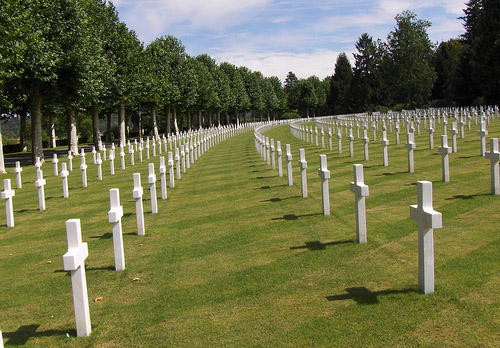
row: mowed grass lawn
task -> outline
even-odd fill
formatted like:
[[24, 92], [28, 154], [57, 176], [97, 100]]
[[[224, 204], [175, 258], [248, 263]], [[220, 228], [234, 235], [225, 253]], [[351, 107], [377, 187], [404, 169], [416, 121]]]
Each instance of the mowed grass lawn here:
[[[490, 195], [490, 162], [480, 156], [476, 125], [458, 143], [458, 153], [450, 155], [451, 183], [441, 183], [441, 156], [436, 152], [442, 127], [438, 124], [434, 150], [429, 150], [426, 130], [416, 137], [415, 174], [407, 173], [406, 134], [401, 133], [401, 145], [395, 145], [395, 133], [389, 133], [389, 167], [382, 167], [381, 131], [370, 145], [370, 161], [364, 162], [361, 139], [355, 139], [355, 156], [351, 159], [347, 140], [343, 139], [343, 154], [338, 154], [335, 136], [333, 152], [307, 144], [292, 136], [287, 125], [271, 129], [266, 135], [282, 142], [283, 155], [286, 142], [292, 145], [294, 186], [288, 187], [285, 166], [283, 179], [265, 163], [255, 150], [253, 131], [222, 142], [203, 155], [168, 193], [168, 200], [159, 200], [159, 214], [151, 215], [147, 177], [147, 160], [131, 168], [127, 154], [127, 170], [120, 170], [117, 157], [115, 177], [109, 176], [109, 162], [104, 163], [104, 180], [98, 183], [96, 168], [87, 154], [89, 188], [82, 189], [78, 158], [69, 177], [70, 199], [62, 199], [61, 178], [54, 177], [50, 161], [43, 167], [46, 180], [47, 211], [39, 212], [34, 167], [24, 167], [23, 186], [14, 196], [15, 228], [6, 228], [3, 202], [0, 215], [0, 325], [6, 346], [51, 347], [492, 347], [500, 345], [500, 249], [499, 224], [500, 198]], [[417, 224], [409, 218], [409, 205], [417, 203], [415, 182], [419, 180], [433, 181], [434, 208], [443, 214], [443, 228], [435, 231], [435, 263], [436, 293], [429, 295], [418, 294]], [[76, 338], [70, 278], [62, 268], [62, 256], [67, 250], [65, 220], [81, 218], [83, 239], [90, 246], [86, 267], [92, 329], [90, 338]], [[370, 195], [366, 200], [368, 243], [361, 246], [355, 242], [355, 205], [349, 184], [353, 179], [352, 163], [362, 163]], [[119, 188], [124, 211], [123, 224], [126, 271], [114, 272], [111, 226], [107, 219], [110, 188]], [[135, 207], [132, 195], [132, 174], [140, 171], [144, 189], [146, 236], [136, 236]], [[331, 174], [330, 191], [331, 216], [322, 216], [320, 184], [317, 172], [320, 154], [327, 154]], [[307, 149], [309, 198], [301, 198], [298, 153], [300, 147]], [[489, 125], [490, 137], [500, 137], [500, 120]], [[15, 176], [11, 167], [5, 178], [10, 178], [15, 189]], [[155, 163], [158, 178], [158, 156], [150, 161]]]

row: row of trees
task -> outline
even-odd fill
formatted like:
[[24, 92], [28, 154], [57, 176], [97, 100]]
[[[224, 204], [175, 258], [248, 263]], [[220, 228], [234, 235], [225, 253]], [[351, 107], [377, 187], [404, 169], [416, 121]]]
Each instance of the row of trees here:
[[430, 22], [418, 19], [416, 14], [410, 11], [406, 11], [396, 16], [396, 26], [388, 35], [386, 41], [375, 40], [367, 33], [362, 34], [356, 42], [357, 51], [354, 55], [354, 67], [345, 53], [338, 54], [333, 76], [320, 81], [314, 76], [299, 81], [293, 72], [289, 73], [285, 82], [289, 108], [300, 109], [305, 116], [312, 110], [317, 110], [323, 113], [337, 114], [391, 108], [411, 108], [431, 105], [442, 106], [480, 104], [500, 104], [500, 28], [497, 23], [500, 16], [500, 2], [496, 0], [470, 0], [466, 5], [462, 19], [464, 23], [465, 33], [462, 37], [449, 40], [436, 45], [429, 40], [427, 29], [431, 26]]
[[250, 111], [261, 118], [283, 110], [286, 106], [285, 95], [280, 80], [276, 77], [264, 77], [261, 73], [227, 63], [217, 64], [208, 54], [190, 58], [179, 40], [171, 36], [158, 38], [146, 47], [138, 39], [135, 33], [119, 20], [117, 12], [112, 3], [104, 0], [0, 0], [0, 110], [3, 116], [21, 118], [20, 142], [23, 148], [26, 144], [26, 119], [30, 119], [33, 159], [38, 156], [43, 159], [42, 138], [42, 126], [46, 125], [52, 144], [55, 148], [56, 130], [66, 130], [70, 149], [76, 156], [78, 145], [77, 125], [85, 118], [91, 118], [93, 142], [97, 149], [102, 149], [99, 118], [110, 114], [114, 112], [119, 114], [119, 139], [125, 141], [127, 120], [132, 114], [138, 121], [139, 135], [145, 129], [158, 138], [159, 129], [168, 132], [182, 128], [199, 127], [221, 121], [221, 113], [223, 123], [238, 122], [243, 114]]

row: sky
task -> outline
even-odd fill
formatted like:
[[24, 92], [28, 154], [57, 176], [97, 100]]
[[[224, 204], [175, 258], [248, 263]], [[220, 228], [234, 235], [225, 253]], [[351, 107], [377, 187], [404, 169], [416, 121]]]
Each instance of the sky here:
[[386, 40], [388, 32], [395, 29], [395, 16], [405, 10], [413, 10], [422, 19], [430, 21], [433, 25], [427, 30], [431, 41], [436, 43], [457, 37], [464, 32], [462, 22], [458, 17], [463, 16], [464, 0], [189, 0], [114, 0], [121, 21], [125, 22], [128, 28], [135, 31], [139, 39], [146, 45], [156, 38], [166, 35], [172, 35], [180, 39], [190, 56], [207, 53], [219, 63], [224, 61], [256, 71], [262, 72], [264, 76], [277, 76], [283, 81], [289, 71], [293, 71], [300, 79], [315, 75], [322, 79], [332, 74], [338, 53], [345, 52], [352, 61], [352, 53], [356, 52], [355, 43], [365, 31], [375, 39]]

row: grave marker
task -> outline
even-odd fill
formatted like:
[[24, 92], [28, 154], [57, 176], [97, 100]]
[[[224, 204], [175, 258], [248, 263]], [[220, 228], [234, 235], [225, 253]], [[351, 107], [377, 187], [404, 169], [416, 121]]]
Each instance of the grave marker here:
[[81, 163], [80, 168], [82, 172], [82, 185], [85, 189], [87, 186], [87, 172], [86, 174], [87, 167], [86, 163], [85, 156], [82, 156], [81, 159]]
[[167, 199], [167, 192], [166, 175], [166, 171], [165, 160], [164, 156], [160, 156], [159, 172], [160, 172], [161, 191], [162, 199]]
[[434, 292], [434, 253], [433, 228], [442, 228], [442, 214], [433, 209], [432, 196], [432, 182], [426, 181], [417, 181], [418, 199], [418, 204], [410, 206], [410, 218], [418, 223], [418, 255], [419, 277], [419, 292], [426, 294]]
[[167, 163], [169, 167], [169, 174], [170, 186], [171, 188], [175, 187], [174, 174], [174, 168], [173, 155], [171, 151], [169, 152], [168, 153], [168, 161]]
[[58, 164], [59, 160], [58, 159], [57, 154], [53, 154], [53, 162], [54, 172], [54, 176], [59, 176], [58, 168]]
[[277, 152], [278, 170], [278, 176], [281, 177], [283, 176], [282, 159], [281, 141], [277, 141]]
[[11, 183], [10, 179], [4, 179], [3, 181], [4, 187], [4, 191], [1, 192], [1, 198], [5, 200], [6, 216], [6, 223], [7, 227], [14, 227], [13, 203], [12, 197], [16, 196], [15, 195], [15, 191], [11, 189]]
[[123, 242], [122, 228], [121, 219], [123, 216], [123, 206], [120, 205], [119, 189], [110, 189], [110, 210], [108, 213], [108, 221], [112, 224], [112, 228], [113, 242], [114, 251], [115, 271], [121, 271], [125, 269], [125, 262]]
[[72, 164], [73, 157], [71, 151], [68, 151], [68, 157], [67, 155], [68, 163], [68, 167], [70, 172], [74, 171], [73, 170], [73, 162]]
[[271, 158], [272, 170], [275, 170], [276, 168], [275, 154], [275, 150], [274, 139], [271, 139], [270, 142], [271, 154]]
[[305, 198], [308, 196], [307, 187], [307, 175], [306, 170], [307, 166], [307, 162], [305, 159], [305, 149], [299, 149], [299, 165], [301, 172], [302, 193], [302, 197]]
[[480, 125], [480, 129], [477, 133], [480, 137], [480, 153], [483, 158], [485, 156], [486, 146], [486, 135], [488, 135], [488, 130], [487, 132], [486, 127], [484, 121], [481, 121]]
[[293, 182], [292, 163], [292, 157], [290, 144], [286, 144], [286, 150], [287, 166], [287, 170], [288, 186], [293, 186]]
[[500, 153], [498, 149], [498, 138], [490, 138], [490, 151], [485, 152], [485, 157], [489, 159], [491, 164], [491, 195], [500, 195], [500, 181], [499, 169]]
[[409, 173], [414, 173], [414, 150], [416, 146], [415, 142], [414, 141], [414, 133], [408, 133], [407, 136], [407, 142], [405, 145], [406, 149], [407, 147], [408, 155], [408, 169]]
[[355, 193], [356, 215], [356, 234], [358, 243], [367, 243], [366, 218], [365, 197], [369, 195], [369, 190], [368, 186], [364, 184], [363, 165], [361, 164], [353, 164], [354, 174], [354, 182], [350, 183], [351, 192]]
[[46, 181], [43, 177], [43, 171], [41, 170], [37, 170], [37, 179], [35, 182], [35, 186], [38, 187], [39, 208], [39, 210], [46, 210], [45, 203], [44, 186], [46, 185]]
[[388, 148], [389, 142], [387, 139], [387, 134], [385, 130], [383, 132], [381, 144], [383, 149], [383, 166], [388, 166]]
[[67, 170], [66, 163], [62, 163], [62, 169], [60, 173], [60, 175], [62, 179], [63, 192], [63, 196], [64, 198], [68, 198], [69, 196], [68, 183], [68, 179], [69, 173]]
[[176, 173], [176, 179], [179, 180], [181, 179], [180, 163], [179, 148], [176, 147], [175, 150], [175, 155]]
[[369, 160], [369, 149], [368, 145], [369, 143], [369, 139], [367, 135], [367, 131], [366, 127], [363, 131], [363, 136], [362, 141], [364, 145], [364, 160], [367, 161]]
[[97, 153], [96, 163], [97, 165], [97, 173], [98, 181], [102, 181], [102, 165], [101, 154], [99, 153]]
[[330, 215], [329, 192], [329, 187], [328, 183], [330, 176], [330, 172], [327, 168], [327, 155], [320, 155], [320, 167], [318, 170], [318, 174], [321, 180], [322, 194], [322, 199], [323, 215]]
[[148, 176], [148, 182], [150, 185], [150, 194], [151, 206], [152, 214], [157, 214], [158, 212], [157, 202], [156, 187], [156, 178], [154, 170], [154, 163], [149, 163], [148, 166], [149, 175]]
[[20, 164], [20, 161], [16, 161], [15, 164], [14, 172], [16, 173], [16, 177], [17, 189], [18, 189], [22, 188], [22, 184], [21, 173], [23, 170]]
[[442, 146], [438, 147], [438, 152], [440, 152], [442, 157], [442, 181], [444, 182], [448, 182], [450, 181], [449, 170], [449, 153], [451, 153], [451, 149], [448, 145], [447, 136], [442, 134], [441, 139], [441, 145]]
[[110, 168], [110, 175], [115, 175], [115, 171], [114, 164], [115, 155], [114, 150], [110, 150], [109, 156]]
[[81, 234], [80, 219], [72, 219], [66, 221], [66, 229], [68, 245], [68, 250], [63, 256], [63, 261], [64, 271], [71, 271], [71, 277], [75, 319], [76, 323], [77, 337], [90, 336], [91, 328], [86, 280], [84, 263], [88, 255], [88, 247], [87, 243], [83, 243]]

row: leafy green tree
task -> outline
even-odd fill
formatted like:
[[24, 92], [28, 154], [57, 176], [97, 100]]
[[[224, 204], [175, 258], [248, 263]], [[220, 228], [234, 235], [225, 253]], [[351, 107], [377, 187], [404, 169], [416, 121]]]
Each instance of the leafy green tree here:
[[391, 58], [391, 66], [392, 74], [391, 85], [393, 86], [396, 102], [404, 103], [411, 107], [423, 105], [429, 100], [433, 85], [436, 79], [436, 74], [432, 66], [433, 46], [429, 39], [427, 32], [427, 28], [431, 26], [430, 22], [418, 19], [416, 13], [409, 11], [406, 11], [396, 16], [396, 28], [388, 34], [388, 38], [389, 54]]
[[437, 48], [434, 57], [434, 68], [437, 74], [437, 78], [432, 90], [432, 99], [437, 100], [441, 100], [449, 105], [459, 99], [457, 87], [461, 78], [460, 75], [460, 65], [463, 54], [464, 56], [465, 45], [462, 39], [451, 39], [445, 42], [441, 42]]
[[218, 67], [214, 59], [207, 54], [203, 54], [196, 57], [197, 60], [201, 62], [207, 67], [209, 74], [209, 81], [205, 81], [210, 87], [209, 91], [210, 91], [209, 97], [210, 99], [207, 104], [207, 108], [206, 111], [208, 112], [209, 120], [209, 124], [212, 125], [212, 112], [221, 109], [221, 101], [219, 97], [218, 91], [217, 76], [216, 77]]
[[198, 97], [196, 102], [195, 107], [198, 111], [198, 125], [201, 129], [203, 126], [203, 121], [202, 116], [203, 112], [208, 110], [213, 104], [213, 102], [216, 97], [216, 84], [211, 75], [209, 68], [200, 60], [196, 60], [194, 66], [197, 77], [198, 83]]
[[216, 72], [215, 78], [217, 83], [218, 93], [220, 103], [217, 111], [218, 119], [218, 123], [220, 126], [220, 113], [225, 110], [227, 120], [227, 113], [230, 108], [234, 103], [234, 96], [231, 89], [231, 82], [229, 78], [222, 68], [218, 66]]
[[334, 114], [347, 113], [351, 111], [351, 103], [350, 92], [352, 77], [352, 67], [345, 53], [340, 53], [338, 56], [336, 61], [334, 74], [331, 80], [330, 95], [330, 103], [331, 109]]
[[268, 78], [272, 85], [276, 96], [278, 101], [278, 104], [276, 110], [282, 112], [286, 109], [287, 105], [287, 100], [286, 95], [284, 89], [280, 80], [277, 76], [272, 76]]
[[275, 92], [273, 84], [270, 78], [264, 78], [262, 82], [262, 93], [264, 100], [265, 109], [267, 110], [267, 118], [269, 121], [272, 113], [274, 119], [274, 111], [279, 108], [279, 100]]

